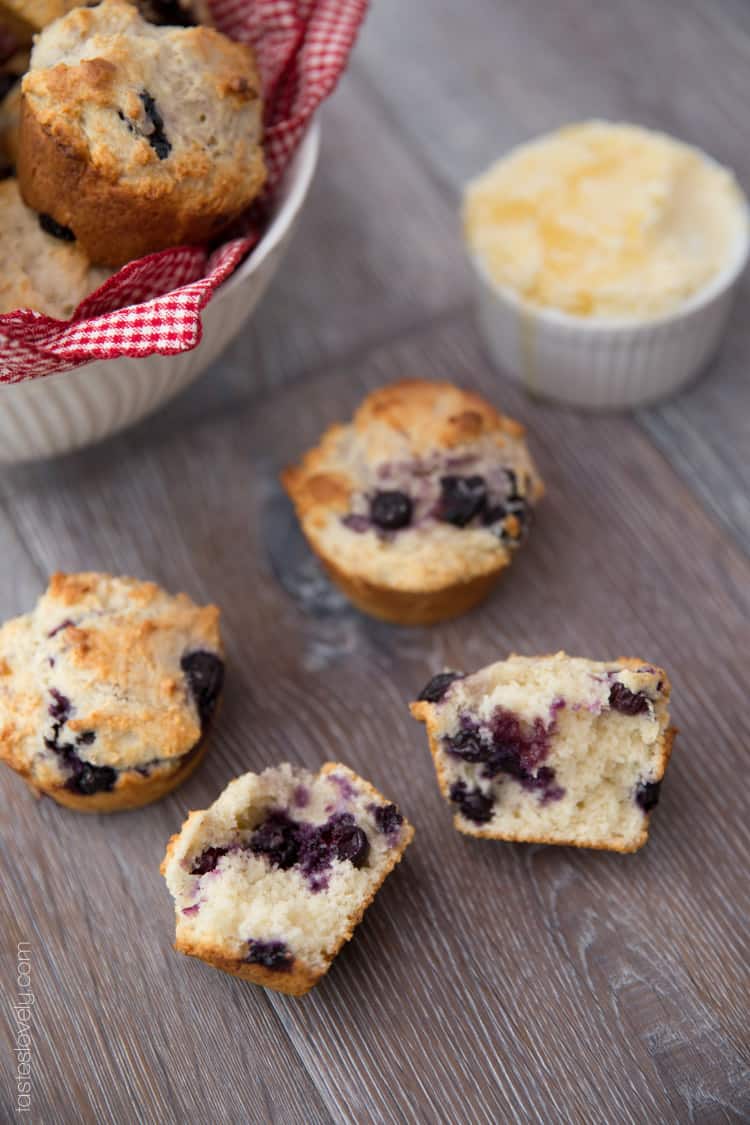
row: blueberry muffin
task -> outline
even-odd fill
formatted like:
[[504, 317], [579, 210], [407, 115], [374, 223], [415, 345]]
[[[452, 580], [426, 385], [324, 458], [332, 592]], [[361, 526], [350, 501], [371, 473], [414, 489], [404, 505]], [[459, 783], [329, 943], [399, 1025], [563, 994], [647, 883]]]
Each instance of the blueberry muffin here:
[[215, 710], [223, 682], [223, 660], [217, 608], [196, 606], [184, 593], [172, 597], [152, 583], [94, 573], [56, 574], [33, 611], [0, 627], [0, 757], [36, 790], [77, 811], [108, 812], [137, 807], [159, 799], [190, 775], [205, 751], [203, 738]]
[[325, 974], [342, 945], [348, 941], [383, 881], [400, 860], [414, 832], [397, 807], [345, 766], [329, 762], [316, 774], [286, 764], [234, 779], [209, 809], [191, 812], [178, 834], [171, 837], [161, 869], [176, 905], [176, 949], [229, 973], [280, 992], [302, 996]]
[[23, 308], [29, 308], [60, 320], [68, 320], [79, 303], [102, 284], [111, 273], [107, 270], [91, 266], [85, 254], [65, 229], [59, 228], [49, 216], [39, 216], [25, 206], [21, 198], [16, 179], [11, 176], [0, 181], [0, 314]]
[[[93, 6], [97, 0], [62, 0], [0, 0], [0, 23], [8, 25], [22, 41], [28, 41], [32, 35], [75, 8], [81, 6]], [[207, 0], [138, 0], [138, 7], [144, 17], [152, 23], [188, 26], [211, 21]]]
[[316, 447], [282, 477], [308, 541], [334, 581], [360, 610], [384, 620], [412, 625], [433, 623], [465, 612], [487, 595], [529, 531], [533, 506], [544, 491], [524, 441], [524, 427], [501, 414], [478, 395], [448, 384], [414, 380], [388, 385], [367, 396], [350, 424], [329, 427]]
[[156, 27], [147, 22], [125, 0], [105, 0], [99, 7], [76, 9], [37, 35], [28, 74], [23, 78], [18, 173], [24, 200], [35, 210], [51, 215], [58, 224], [71, 230], [93, 263], [114, 266], [170, 246], [210, 241], [221, 234], [259, 193], [266, 177], [261, 145], [262, 111], [259, 79], [252, 51], [208, 27]]
[[670, 683], [665, 672], [636, 658], [599, 662], [559, 654], [533, 658], [514, 656], [469, 675], [446, 671], [432, 678], [411, 708], [413, 716], [426, 725], [441, 792], [455, 806], [455, 828], [468, 835], [512, 841], [563, 844], [626, 852], [638, 850], [647, 841], [650, 812], [657, 803], [675, 732], [669, 722]]
[[29, 54], [25, 51], [18, 51], [0, 65], [0, 181], [14, 172], [18, 149], [18, 136], [20, 120], [21, 80], [29, 66]]

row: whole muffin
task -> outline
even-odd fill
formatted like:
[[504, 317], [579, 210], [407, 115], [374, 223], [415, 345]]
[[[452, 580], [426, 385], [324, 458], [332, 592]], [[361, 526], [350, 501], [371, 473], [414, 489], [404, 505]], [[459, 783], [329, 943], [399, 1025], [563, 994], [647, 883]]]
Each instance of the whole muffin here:
[[60, 320], [68, 320], [79, 303], [102, 284], [110, 274], [109, 270], [91, 266], [87, 256], [70, 236], [70, 232], [60, 228], [47, 216], [39, 216], [23, 204], [15, 177], [0, 180], [0, 314], [23, 308], [29, 308]]
[[215, 606], [198, 607], [185, 595], [170, 596], [153, 583], [95, 573], [55, 574], [32, 612], [7, 622], [0, 630], [0, 757], [26, 780], [30, 787], [77, 811], [109, 812], [141, 806], [162, 797], [193, 772], [205, 750], [203, 737], [214, 712], [223, 683], [223, 661], [218, 612]]
[[524, 427], [500, 413], [478, 395], [446, 383], [411, 380], [388, 385], [367, 396], [350, 424], [329, 427], [318, 445], [282, 477], [309, 543], [334, 581], [358, 608], [372, 616], [403, 624], [428, 624], [463, 613], [487, 595], [524, 539], [532, 519], [532, 507], [544, 492], [524, 440]]
[[36, 39], [29, 72], [23, 80], [18, 174], [24, 199], [33, 209], [50, 214], [59, 224], [71, 230], [93, 263], [115, 266], [169, 246], [208, 241], [222, 233], [258, 194], [266, 178], [261, 146], [262, 114], [259, 80], [252, 51], [207, 27], [153, 27], [125, 0], [105, 0], [98, 8], [75, 10], [43, 31]]

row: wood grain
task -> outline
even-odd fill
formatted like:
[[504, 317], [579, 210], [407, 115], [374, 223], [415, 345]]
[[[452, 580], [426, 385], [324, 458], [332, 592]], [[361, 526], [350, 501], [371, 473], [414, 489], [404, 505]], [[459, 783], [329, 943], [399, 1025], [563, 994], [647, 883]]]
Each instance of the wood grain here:
[[[421, 154], [454, 208], [464, 183], [514, 144], [570, 121], [596, 117], [631, 121], [667, 131], [702, 147], [733, 169], [745, 189], [750, 183], [750, 159], [745, 108], [750, 67], [750, 6], [740, 0], [628, 0], [627, 4], [601, 4], [586, 0], [525, 0], [473, 0], [469, 21], [463, 7], [446, 0], [380, 0], [373, 8], [358, 58], [413, 150]], [[750, 381], [747, 377], [750, 329], [745, 313], [750, 297], [750, 279], [746, 276], [737, 299], [737, 312], [719, 359], [708, 377], [674, 401], [642, 413], [639, 419], [678, 471], [744, 547], [750, 550]]]
[[[16, 779], [3, 774], [2, 784], [17, 813], [2, 826], [7, 865], [21, 848], [27, 862], [8, 887], [16, 929], [35, 936], [57, 1034], [42, 1046], [51, 1087], [59, 1086], [81, 1041], [98, 1060], [97, 1079], [85, 1075], [63, 1097], [111, 1120], [125, 1120], [133, 1103], [146, 1120], [266, 1120], [265, 1088], [281, 1120], [392, 1121], [740, 1121], [750, 1106], [746, 1018], [749, 993], [745, 938], [747, 820], [744, 794], [736, 785], [747, 748], [745, 657], [750, 568], [630, 419], [591, 419], [527, 402], [491, 373], [477, 347], [472, 322], [462, 314], [280, 393], [242, 413], [153, 439], [147, 425], [103, 449], [16, 473], [6, 508], [37, 566], [124, 568], [220, 601], [225, 611], [230, 674], [225, 705], [212, 750], [198, 774], [159, 806], [127, 816], [86, 820], [29, 800]], [[295, 538], [275, 480], [278, 468], [385, 377], [418, 369], [476, 386], [529, 424], [535, 452], [551, 488], [533, 539], [488, 607], [439, 630], [401, 630], [362, 619], [328, 591]], [[406, 701], [442, 663], [471, 669], [510, 650], [547, 651], [559, 647], [600, 656], [630, 652], [667, 663], [675, 682], [675, 719], [683, 730], [648, 847], [634, 858], [479, 843], [456, 836], [438, 794], [422, 733], [406, 714]], [[419, 829], [415, 845], [322, 987], [302, 1002], [266, 994], [171, 954], [171, 904], [157, 871], [163, 843], [189, 807], [203, 807], [235, 773], [285, 758], [313, 766], [334, 754], [401, 802]], [[29, 871], [35, 871], [36, 893], [22, 893]]]

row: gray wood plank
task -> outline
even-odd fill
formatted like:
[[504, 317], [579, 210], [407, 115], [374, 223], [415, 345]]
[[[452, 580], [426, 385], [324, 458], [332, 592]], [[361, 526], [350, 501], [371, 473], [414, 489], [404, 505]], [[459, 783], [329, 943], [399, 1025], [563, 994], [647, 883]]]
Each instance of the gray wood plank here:
[[[229, 663], [227, 698], [207, 762], [182, 790], [154, 808], [115, 818], [86, 820], [28, 799], [15, 778], [1, 777], [13, 811], [4, 827], [8, 861], [28, 850], [32, 863], [15, 876], [15, 901], [27, 869], [36, 873], [23, 918], [36, 916], [36, 941], [59, 971], [43, 970], [48, 1008], [77, 1043], [56, 1039], [48, 1065], [56, 1081], [85, 1054], [102, 1059], [97, 1075], [80, 1077], [74, 1093], [107, 1117], [108, 1098], [228, 1120], [244, 1099], [244, 1119], [263, 1121], [263, 1084], [281, 1119], [295, 1120], [307, 1095], [297, 1058], [317, 1087], [317, 1112], [341, 1121], [718, 1122], [742, 1120], [750, 1111], [746, 1018], [750, 983], [743, 943], [748, 890], [740, 857], [749, 846], [742, 777], [748, 735], [745, 681], [750, 567], [630, 418], [590, 418], [530, 402], [490, 372], [469, 319], [463, 313], [293, 386], [230, 417], [211, 417], [195, 428], [144, 425], [106, 448], [14, 472], [5, 504], [39, 568], [95, 566], [147, 575], [223, 606]], [[298, 539], [274, 475], [331, 421], [347, 415], [365, 389], [410, 372], [451, 378], [479, 388], [530, 425], [532, 445], [550, 489], [533, 538], [495, 597], [475, 614], [435, 630], [400, 630], [363, 619], [325, 588]], [[510, 651], [539, 652], [558, 649], [604, 657], [630, 653], [665, 663], [672, 673], [680, 738], [648, 848], [630, 857], [469, 841], [455, 834], [435, 783], [422, 732], [406, 715], [406, 700], [440, 665], [473, 668]], [[189, 807], [204, 807], [234, 773], [286, 759], [312, 766], [332, 756], [348, 762], [401, 802], [417, 826], [416, 842], [323, 985], [304, 1001], [269, 996], [171, 953], [171, 905], [157, 871], [164, 843]]]
[[[566, 0], [552, 5], [539, 0], [475, 0], [469, 19], [463, 7], [444, 0], [416, 0], [405, 6], [396, 0], [381, 0], [374, 7], [357, 57], [398, 127], [433, 170], [455, 207], [464, 182], [512, 145], [568, 121], [594, 116], [629, 120], [664, 129], [702, 147], [733, 168], [746, 188], [750, 183], [746, 114], [750, 60], [750, 6], [734, 0], [706, 4], [700, 0], [632, 0], [627, 4], [599, 4], [586, 0]], [[750, 381], [746, 378], [750, 331], [744, 312], [750, 297], [750, 280], [745, 279], [724, 351], [708, 376], [669, 404], [642, 412], [640, 422], [690, 486], [744, 547], [750, 551]]]

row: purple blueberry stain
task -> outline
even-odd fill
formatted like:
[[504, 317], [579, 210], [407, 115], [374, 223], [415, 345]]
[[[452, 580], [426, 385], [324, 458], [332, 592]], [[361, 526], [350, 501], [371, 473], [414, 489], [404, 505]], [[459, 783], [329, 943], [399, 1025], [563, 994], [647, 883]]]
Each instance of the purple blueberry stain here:
[[56, 689], [52, 688], [50, 692], [53, 702], [49, 705], [48, 712], [53, 719], [58, 723], [65, 724], [73, 712], [71, 701]]
[[147, 90], [142, 90], [139, 95], [144, 109], [145, 116], [150, 125], [150, 130], [146, 135], [146, 139], [156, 154], [159, 160], [163, 160], [168, 157], [172, 149], [171, 143], [166, 136], [164, 129], [164, 121], [154, 98]]
[[198, 903], [182, 909], [181, 913], [186, 916], [194, 916], [199, 912], [201, 903]]
[[193, 861], [193, 865], [190, 869], [190, 874], [201, 876], [215, 870], [219, 861], [230, 850], [226, 847], [208, 847]]
[[278, 941], [263, 941], [252, 939], [248, 940], [248, 954], [244, 961], [253, 964], [257, 964], [274, 971], [289, 971], [292, 967], [294, 960], [285, 943]]
[[661, 781], [657, 781], [649, 782], [638, 782], [635, 791], [635, 800], [637, 805], [641, 808], [644, 813], [648, 813], [659, 803]]
[[443, 701], [446, 696], [449, 689], [455, 681], [463, 678], [463, 674], [458, 672], [450, 671], [445, 671], [432, 677], [419, 694], [417, 700], [432, 703], [439, 703]]
[[47, 634], [48, 638], [53, 638], [62, 631], [70, 627], [74, 627], [75, 623], [71, 619], [67, 618], [60, 623]]
[[293, 795], [293, 804], [299, 808], [305, 808], [309, 803], [311, 795], [309, 789], [305, 785], [300, 785], [295, 788]]
[[609, 698], [609, 705], [611, 709], [629, 716], [635, 716], [650, 711], [649, 701], [645, 693], [641, 691], [634, 693], [621, 682], [617, 681], [611, 687]]
[[367, 862], [370, 846], [366, 833], [355, 823], [354, 816], [347, 812], [334, 813], [323, 823], [318, 825], [293, 819], [283, 810], [276, 809], [269, 812], [266, 818], [254, 831], [247, 846], [251, 853], [264, 859], [272, 866], [282, 870], [299, 869], [313, 893], [327, 888], [332, 863], [348, 861], [356, 868], [362, 868]]
[[460, 715], [460, 729], [442, 740], [445, 752], [472, 766], [481, 766], [481, 777], [492, 782], [502, 775], [512, 778], [528, 791], [537, 793], [544, 804], [563, 797], [565, 790], [557, 784], [555, 770], [542, 764], [549, 753], [550, 737], [554, 730], [554, 717], [548, 726], [538, 717], [531, 723], [523, 723], [515, 713], [498, 706], [487, 724], [481, 724], [468, 714]]
[[349, 801], [354, 799], [358, 796], [359, 790], [353, 785], [349, 779], [342, 775], [334, 773], [330, 773], [328, 779], [337, 786], [341, 795], [342, 799]]

